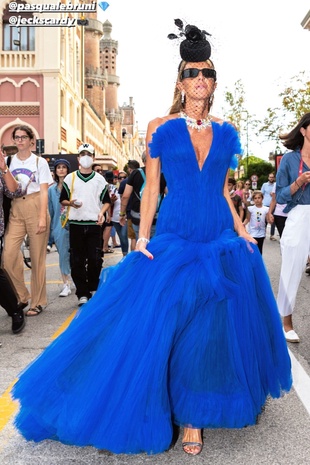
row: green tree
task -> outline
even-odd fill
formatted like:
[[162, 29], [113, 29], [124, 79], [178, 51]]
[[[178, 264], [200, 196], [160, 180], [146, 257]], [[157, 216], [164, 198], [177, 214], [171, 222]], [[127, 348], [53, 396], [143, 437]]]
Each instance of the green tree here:
[[251, 175], [256, 175], [258, 178], [257, 184], [258, 182], [257, 188], [260, 189], [263, 183], [267, 181], [270, 173], [274, 171], [274, 167], [271, 163], [261, 159], [261, 158], [252, 155], [248, 157], [248, 173], [246, 173], [246, 157], [242, 158], [239, 162], [239, 167], [244, 166], [244, 171], [245, 175], [240, 179], [244, 180], [247, 179], [251, 179]]
[[242, 162], [239, 158], [239, 167], [244, 165], [245, 178], [247, 175], [247, 170], [250, 160], [250, 152], [251, 134], [255, 133], [258, 122], [255, 120], [254, 116], [250, 114], [245, 105], [245, 93], [244, 86], [241, 80], [237, 80], [234, 85], [234, 91], [232, 92], [226, 89], [225, 96], [225, 108], [222, 108], [225, 119], [232, 122], [234, 124], [238, 131], [245, 147], [246, 153], [245, 162]]
[[262, 124], [258, 129], [258, 134], [263, 135], [268, 140], [277, 140], [280, 133], [289, 130], [289, 128], [295, 125], [304, 114], [310, 112], [310, 78], [306, 76], [305, 70], [290, 79], [290, 82], [279, 95], [281, 99], [281, 107], [267, 109], [267, 115]]

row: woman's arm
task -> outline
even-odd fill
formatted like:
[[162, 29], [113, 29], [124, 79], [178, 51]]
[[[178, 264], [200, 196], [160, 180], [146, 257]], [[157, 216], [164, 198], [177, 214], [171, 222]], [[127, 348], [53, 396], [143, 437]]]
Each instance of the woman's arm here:
[[48, 202], [48, 183], [43, 183], [41, 184], [40, 185], [40, 211], [39, 215], [38, 228], [36, 234], [40, 234], [46, 231], [47, 227]]
[[[110, 209], [111, 205], [110, 203], [104, 203], [98, 215], [97, 225], [102, 225], [104, 223], [105, 217], [105, 213]], [[110, 220], [109, 221], [110, 223]]]
[[234, 207], [233, 203], [232, 203], [228, 189], [228, 179], [229, 173], [227, 173], [226, 178], [224, 185], [224, 187], [223, 194], [226, 199], [230, 209], [233, 218], [234, 224], [234, 228], [238, 236], [242, 237], [248, 241], [257, 244], [256, 240], [251, 237], [246, 231], [242, 222]]
[[141, 207], [140, 209], [141, 217], [139, 229], [139, 237], [137, 241], [136, 250], [145, 254], [148, 258], [153, 259], [153, 256], [147, 251], [146, 247], [150, 237], [151, 228], [155, 213], [156, 213], [158, 197], [160, 189], [160, 179], [161, 167], [159, 158], [151, 158], [150, 156], [148, 147], [154, 133], [159, 125], [160, 119], [155, 119], [149, 123], [147, 132], [146, 141], [146, 182], [141, 202]]
[[277, 172], [276, 181], [276, 201], [280, 204], [284, 204], [288, 203], [292, 201], [293, 197], [302, 187], [306, 183], [310, 181], [310, 171], [303, 172], [300, 176], [298, 172], [299, 165], [300, 155], [295, 152], [290, 152], [283, 155], [279, 168]]
[[244, 227], [245, 226], [250, 222], [251, 214], [249, 210], [247, 208], [246, 215], [246, 216], [243, 222]]
[[2, 172], [2, 176], [7, 188], [10, 192], [14, 192], [19, 188], [19, 184], [12, 175], [9, 169], [6, 164], [4, 155], [2, 151], [0, 149], [0, 169]]
[[271, 201], [269, 206], [269, 210], [266, 216], [267, 220], [267, 222], [271, 224], [272, 223], [274, 222], [274, 218], [273, 214], [276, 204], [276, 197], [275, 193], [271, 193]]
[[126, 211], [129, 200], [131, 195], [133, 191], [133, 186], [129, 185], [128, 186], [127, 182], [123, 193], [121, 197], [120, 217], [120, 223], [123, 227], [125, 225], [126, 221]]

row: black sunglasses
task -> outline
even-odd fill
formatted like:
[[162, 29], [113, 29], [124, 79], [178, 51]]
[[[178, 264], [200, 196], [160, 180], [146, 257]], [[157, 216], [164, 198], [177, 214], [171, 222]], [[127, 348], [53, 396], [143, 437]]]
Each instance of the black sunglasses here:
[[118, 177], [119, 180], [123, 180], [127, 178], [125, 177]]
[[216, 72], [214, 69], [208, 68], [199, 69], [197, 68], [187, 68], [189, 69], [184, 69], [181, 74], [181, 80], [188, 78], [196, 78], [199, 74], [199, 72], [202, 72], [202, 75], [206, 78], [214, 78], [212, 79], [216, 80]]

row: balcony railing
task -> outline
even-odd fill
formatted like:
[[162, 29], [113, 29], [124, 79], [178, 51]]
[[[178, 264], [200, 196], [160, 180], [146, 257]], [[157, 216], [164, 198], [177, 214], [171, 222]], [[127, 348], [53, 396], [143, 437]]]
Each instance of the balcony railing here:
[[0, 67], [8, 69], [20, 68], [18, 69], [33, 68], [35, 65], [35, 51], [24, 51], [20, 52], [4, 51], [0, 51]]

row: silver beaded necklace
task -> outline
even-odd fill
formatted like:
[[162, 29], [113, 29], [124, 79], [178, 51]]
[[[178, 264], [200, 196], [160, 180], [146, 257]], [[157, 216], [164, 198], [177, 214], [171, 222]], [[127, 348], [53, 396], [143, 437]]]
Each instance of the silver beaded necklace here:
[[199, 131], [202, 129], [204, 129], [211, 125], [211, 121], [209, 117], [208, 117], [204, 119], [197, 119], [189, 117], [186, 113], [182, 112], [180, 112], [180, 117], [184, 119], [185, 119], [186, 125], [191, 128], [193, 129], [197, 129]]

